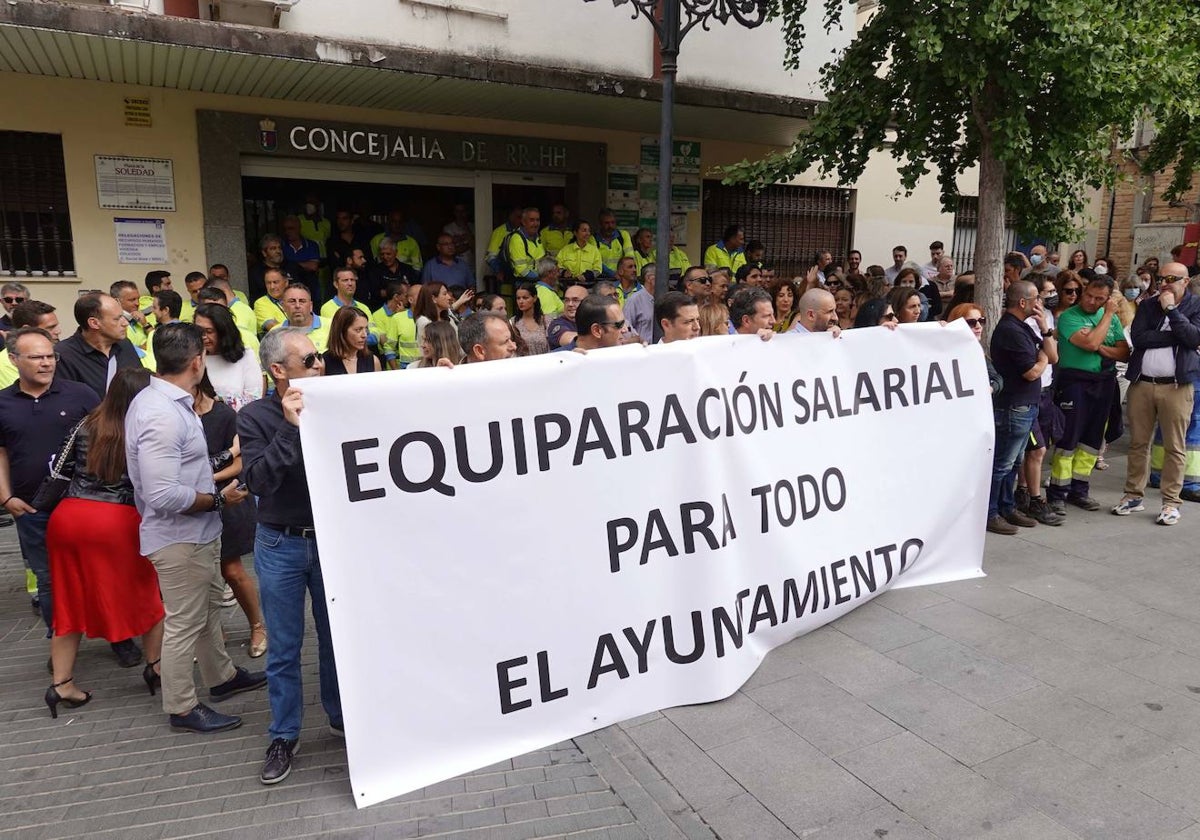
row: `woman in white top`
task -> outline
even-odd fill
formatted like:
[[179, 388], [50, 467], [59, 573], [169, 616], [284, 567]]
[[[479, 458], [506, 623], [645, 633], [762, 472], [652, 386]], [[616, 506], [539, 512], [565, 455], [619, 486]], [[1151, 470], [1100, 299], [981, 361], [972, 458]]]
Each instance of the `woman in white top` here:
[[264, 390], [263, 374], [256, 356], [247, 350], [234, 320], [227, 307], [218, 304], [208, 303], [199, 305], [195, 310], [194, 323], [201, 330], [206, 356], [206, 368], [217, 397], [236, 411], [247, 403], [262, 397]]
[[412, 310], [417, 326], [417, 341], [419, 345], [424, 333], [425, 326], [436, 321], [449, 321], [457, 334], [457, 323], [452, 312], [455, 302], [453, 293], [442, 282], [428, 282], [420, 285]]

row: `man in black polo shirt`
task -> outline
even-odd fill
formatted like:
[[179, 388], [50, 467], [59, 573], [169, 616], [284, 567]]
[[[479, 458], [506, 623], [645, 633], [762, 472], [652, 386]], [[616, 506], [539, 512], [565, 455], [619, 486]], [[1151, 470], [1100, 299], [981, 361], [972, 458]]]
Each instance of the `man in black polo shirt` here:
[[304, 695], [301, 678], [301, 654], [305, 625], [306, 592], [310, 595], [318, 645], [318, 662], [321, 700], [333, 734], [343, 735], [343, 719], [323, 581], [298, 427], [304, 399], [295, 385], [323, 372], [323, 361], [304, 329], [281, 327], [266, 333], [260, 347], [261, 364], [276, 384], [276, 393], [242, 407], [237, 423], [243, 463], [242, 477], [250, 492], [259, 498], [254, 555], [264, 617], [271, 634], [267, 655], [268, 693], [272, 716], [268, 734], [271, 738], [259, 780], [268, 786], [282, 781], [289, 775], [302, 724]]
[[1040, 376], [1049, 362], [1042, 341], [1038, 340], [1025, 323], [1026, 319], [1040, 313], [1041, 303], [1037, 288], [1031, 282], [1019, 280], [1010, 285], [1005, 294], [1006, 309], [994, 331], [990, 344], [992, 363], [1003, 378], [1004, 388], [993, 396], [995, 427], [994, 456], [988, 510], [987, 531], [1014, 536], [1020, 527], [1034, 527], [1038, 522], [1016, 510], [1014, 496], [1017, 460], [1025, 449], [1038, 414], [1041, 392]]
[[78, 326], [77, 332], [59, 343], [57, 347], [60, 358], [57, 377], [88, 385], [101, 399], [106, 392], [108, 384], [118, 369], [142, 366], [137, 351], [127, 337], [123, 310], [116, 299], [107, 294], [93, 293], [78, 298], [74, 306], [74, 316]]
[[56, 375], [57, 363], [54, 343], [49, 333], [39, 328], [25, 327], [10, 333], [7, 343], [9, 357], [18, 370], [18, 381], [0, 391], [0, 498], [4, 507], [15, 519], [22, 555], [37, 578], [39, 607], [48, 630], [52, 627], [51, 590], [45, 534], [50, 512], [35, 510], [30, 503], [43, 479], [47, 476], [50, 459], [54, 457], [72, 428], [98, 404], [100, 399], [92, 389]]

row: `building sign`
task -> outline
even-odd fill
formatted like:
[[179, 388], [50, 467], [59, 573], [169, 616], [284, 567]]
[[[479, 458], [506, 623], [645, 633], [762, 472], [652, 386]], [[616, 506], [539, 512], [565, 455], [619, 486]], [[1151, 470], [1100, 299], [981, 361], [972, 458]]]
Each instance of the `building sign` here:
[[152, 121], [150, 100], [145, 98], [124, 97], [124, 121], [126, 126], [133, 127], [152, 127]]
[[99, 205], [102, 209], [161, 211], [176, 211], [172, 161], [168, 159], [141, 158], [94, 155]]
[[165, 265], [167, 261], [167, 248], [165, 238], [165, 219], [114, 218], [115, 234], [119, 264], [132, 264]]
[[583, 144], [539, 138], [502, 137], [431, 130], [373, 126], [264, 117], [251, 124], [257, 145], [264, 153], [401, 165], [409, 164], [477, 169], [564, 172], [578, 170]]
[[[681, 141], [677, 140], [673, 142], [672, 165], [672, 173], [677, 174], [687, 174], [696, 175], [700, 174], [701, 143], [699, 141], [685, 140]], [[652, 137], [643, 137], [641, 143], [640, 166], [657, 169], [660, 163], [659, 139]]]

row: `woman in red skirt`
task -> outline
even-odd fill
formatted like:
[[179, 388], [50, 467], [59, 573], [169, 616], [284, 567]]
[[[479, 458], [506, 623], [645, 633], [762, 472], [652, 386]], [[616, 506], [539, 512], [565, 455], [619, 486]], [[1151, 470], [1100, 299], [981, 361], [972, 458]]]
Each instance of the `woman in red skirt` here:
[[143, 675], [152, 695], [159, 678], [153, 666], [160, 657], [164, 611], [154, 567], [139, 551], [139, 516], [134, 505], [134, 491], [126, 471], [124, 420], [130, 401], [149, 384], [150, 373], [142, 368], [120, 370], [113, 379], [102, 403], [82, 421], [64, 471], [72, 476], [70, 487], [48, 521], [47, 544], [55, 602], [51, 648], [53, 681], [44, 698], [55, 719], [59, 702], [75, 709], [91, 700], [91, 694], [75, 686], [73, 670], [82, 634], [118, 642], [141, 634], [148, 663]]

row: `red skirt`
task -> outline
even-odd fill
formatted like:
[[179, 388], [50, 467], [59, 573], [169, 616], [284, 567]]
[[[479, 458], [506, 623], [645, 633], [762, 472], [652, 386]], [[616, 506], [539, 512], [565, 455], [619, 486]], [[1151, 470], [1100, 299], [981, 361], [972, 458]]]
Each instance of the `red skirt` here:
[[59, 503], [49, 520], [47, 536], [53, 603], [53, 623], [55, 636], [78, 633], [115, 642], [142, 635], [164, 618], [164, 611], [156, 572], [151, 562], [139, 553], [139, 514], [134, 506], [72, 498], [68, 498]]

